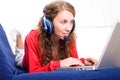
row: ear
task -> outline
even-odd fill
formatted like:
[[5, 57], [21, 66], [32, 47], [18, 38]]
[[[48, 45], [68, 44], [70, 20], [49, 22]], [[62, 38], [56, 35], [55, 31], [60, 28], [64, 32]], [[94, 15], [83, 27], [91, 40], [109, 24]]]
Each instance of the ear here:
[[52, 33], [53, 31], [53, 25], [52, 21], [46, 18], [46, 16], [43, 16], [42, 21], [43, 19], [43, 24], [44, 30], [48, 32], [48, 33]]

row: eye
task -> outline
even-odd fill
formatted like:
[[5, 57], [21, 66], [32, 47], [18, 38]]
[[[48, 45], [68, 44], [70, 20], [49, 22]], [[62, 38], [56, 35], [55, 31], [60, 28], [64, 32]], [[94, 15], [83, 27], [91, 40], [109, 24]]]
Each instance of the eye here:
[[64, 21], [59, 22], [63, 25], [67, 22], [64, 20]]
[[71, 22], [72, 26], [74, 24], [74, 20], [72, 20]]
[[74, 20], [72, 20], [71, 23], [72, 26], [74, 24]]
[[64, 22], [62, 21], [59, 23], [64, 24]]

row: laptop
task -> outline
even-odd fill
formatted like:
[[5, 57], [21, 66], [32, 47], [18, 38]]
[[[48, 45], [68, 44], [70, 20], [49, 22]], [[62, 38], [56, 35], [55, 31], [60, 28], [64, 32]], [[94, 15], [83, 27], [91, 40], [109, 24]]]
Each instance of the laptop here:
[[62, 71], [77, 70], [97, 70], [102, 69], [115, 68], [120, 67], [120, 22], [117, 22], [115, 26], [114, 26], [110, 35], [107, 42], [106, 43], [106, 44], [104, 48], [103, 52], [100, 57], [97, 65], [93, 66], [82, 66], [68, 67], [57, 68], [56, 71]]

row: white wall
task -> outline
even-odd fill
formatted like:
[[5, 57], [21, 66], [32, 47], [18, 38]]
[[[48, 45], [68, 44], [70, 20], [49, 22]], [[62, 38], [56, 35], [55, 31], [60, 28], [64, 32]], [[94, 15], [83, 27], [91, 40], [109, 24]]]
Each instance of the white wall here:
[[[78, 52], [80, 57], [83, 56], [83, 57], [92, 56], [98, 59], [101, 53], [108, 36], [111, 30], [111, 26], [114, 26], [116, 22], [116, 21], [120, 21], [120, 9], [119, 0], [66, 0], [68, 1], [75, 6], [76, 12], [76, 28], [77, 40], [77, 44]], [[22, 32], [23, 36], [25, 37], [25, 36], [30, 30], [36, 26], [39, 20], [39, 18], [43, 15], [42, 10], [45, 5], [53, 0], [44, 0], [0, 0], [0, 22], [4, 27], [8, 35], [9, 35], [9, 32], [15, 28]]]

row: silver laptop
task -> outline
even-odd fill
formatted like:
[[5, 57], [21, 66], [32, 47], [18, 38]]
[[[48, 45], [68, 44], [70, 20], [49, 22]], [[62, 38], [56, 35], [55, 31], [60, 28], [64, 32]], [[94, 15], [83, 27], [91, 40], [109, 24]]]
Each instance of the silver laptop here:
[[112, 31], [104, 48], [103, 53], [102, 53], [98, 63], [98, 65], [94, 66], [79, 66], [71, 67], [57, 68], [56, 71], [60, 71], [65, 70], [63, 71], [74, 70], [93, 70], [104, 69], [113, 68], [120, 67], [120, 24], [118, 21], [118, 24], [117, 22], [115, 26], [114, 26]]

